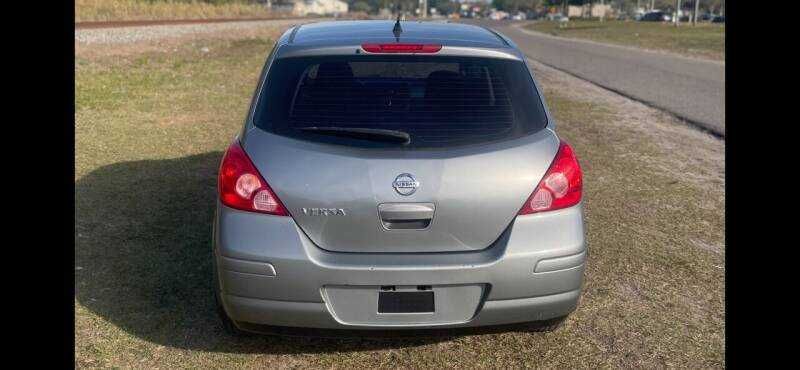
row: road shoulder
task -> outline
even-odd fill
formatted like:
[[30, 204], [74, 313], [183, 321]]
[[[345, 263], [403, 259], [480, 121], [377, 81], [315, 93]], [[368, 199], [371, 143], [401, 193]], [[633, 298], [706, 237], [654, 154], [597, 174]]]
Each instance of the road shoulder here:
[[725, 62], [712, 59], [693, 57], [663, 50], [651, 49], [601, 42], [579, 38], [566, 37], [556, 36], [541, 32], [527, 29], [524, 26], [531, 23], [517, 23], [511, 25], [511, 27], [523, 33], [535, 36], [568, 41], [573, 42], [619, 49], [624, 50], [638, 52], [649, 53], [655, 55], [668, 56], [695, 62], [704, 62], [716, 65], [724, 66]]

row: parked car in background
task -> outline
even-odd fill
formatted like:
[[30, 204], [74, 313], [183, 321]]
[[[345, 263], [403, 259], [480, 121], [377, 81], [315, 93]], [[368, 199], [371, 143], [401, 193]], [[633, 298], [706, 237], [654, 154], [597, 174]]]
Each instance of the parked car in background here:
[[509, 14], [507, 12], [501, 11], [495, 11], [490, 13], [489, 18], [493, 20], [504, 20], [509, 18]]
[[698, 21], [706, 22], [710, 22], [715, 17], [714, 15], [709, 13], [704, 13], [706, 14], [702, 14], [698, 17]]
[[512, 16], [511, 19], [514, 20], [525, 20], [527, 19], [526, 14], [522, 12], [518, 12], [518, 13]]
[[723, 16], [716, 16], [710, 21], [713, 23], [725, 23], [725, 17]]
[[654, 11], [646, 13], [641, 17], [640, 21], [649, 22], [668, 22], [672, 21], [672, 17], [670, 14], [660, 11]]
[[565, 16], [561, 13], [549, 13], [551, 14], [547, 14], [546, 19], [552, 21], [567, 21], [570, 19], [566, 16]]
[[543, 12], [529, 11], [526, 14], [526, 19], [530, 20], [534, 20], [542, 18], [544, 16]]

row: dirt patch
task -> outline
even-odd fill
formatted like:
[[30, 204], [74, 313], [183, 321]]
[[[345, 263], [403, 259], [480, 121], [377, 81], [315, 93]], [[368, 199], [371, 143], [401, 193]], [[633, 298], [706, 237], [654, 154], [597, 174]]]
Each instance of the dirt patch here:
[[152, 53], [166, 53], [175, 52], [182, 46], [193, 41], [236, 40], [258, 38], [267, 38], [275, 40], [287, 29], [296, 24], [318, 21], [318, 19], [308, 19], [304, 20], [286, 20], [254, 21], [230, 23], [174, 25], [76, 30], [75, 47], [76, 57], [91, 60], [95, 60], [105, 57], [124, 57], [137, 54]]
[[716, 245], [706, 242], [702, 240], [694, 239], [690, 239], [693, 245], [703, 250], [709, 251], [720, 254], [724, 254], [724, 246]]
[[160, 118], [157, 123], [161, 126], [183, 125], [192, 123], [193, 124], [202, 124], [202, 122], [197, 122], [197, 117], [189, 114], [177, 114], [172, 116]]

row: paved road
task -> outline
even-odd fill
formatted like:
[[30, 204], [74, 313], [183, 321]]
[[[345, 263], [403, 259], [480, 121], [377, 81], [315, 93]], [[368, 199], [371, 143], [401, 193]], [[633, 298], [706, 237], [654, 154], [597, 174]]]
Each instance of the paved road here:
[[485, 21], [481, 23], [497, 30], [513, 39], [529, 58], [570, 73], [604, 87], [665, 110], [724, 137], [725, 127], [725, 87], [724, 64], [718, 62], [699, 60], [628, 48], [554, 37], [542, 34], [525, 32], [511, 23]]

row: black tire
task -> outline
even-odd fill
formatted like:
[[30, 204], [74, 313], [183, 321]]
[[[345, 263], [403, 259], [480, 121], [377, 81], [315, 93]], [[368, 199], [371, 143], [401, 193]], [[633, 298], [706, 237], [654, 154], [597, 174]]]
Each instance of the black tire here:
[[230, 318], [225, 310], [220, 297], [220, 287], [217, 269], [216, 256], [212, 254], [213, 264], [212, 262], [213, 274], [213, 282], [212, 286], [216, 312], [220, 320], [223, 329], [227, 334], [240, 337], [249, 336], [250, 333], [243, 331], [237, 327], [233, 320]]
[[552, 332], [556, 330], [561, 327], [564, 321], [566, 320], [567, 316], [563, 316], [555, 318], [536, 322], [532, 324], [531, 331], [538, 332]]

